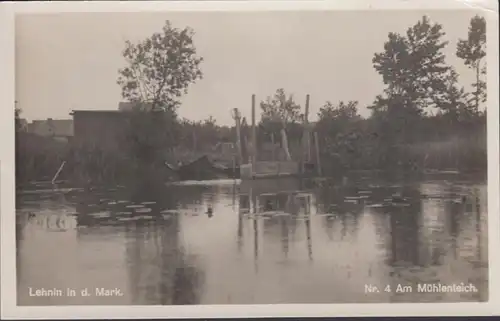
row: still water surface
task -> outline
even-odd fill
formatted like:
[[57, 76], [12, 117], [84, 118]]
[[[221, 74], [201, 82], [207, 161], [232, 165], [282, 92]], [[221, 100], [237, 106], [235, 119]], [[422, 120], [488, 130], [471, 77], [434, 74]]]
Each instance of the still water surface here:
[[[323, 182], [314, 186], [292, 180], [247, 182], [223, 181], [185, 183], [157, 188], [142, 186], [132, 190], [119, 186], [111, 188], [53, 190], [40, 184], [17, 194], [18, 304], [25, 305], [129, 304], [134, 305], [317, 303], [485, 301], [488, 292], [486, 183], [440, 179], [397, 184], [367, 180], [346, 184]], [[466, 293], [417, 293], [418, 284], [439, 282], [443, 284], [473, 284], [479, 291]], [[96, 288], [119, 289], [124, 295], [101, 297], [94, 296]], [[63, 296], [32, 296], [35, 289], [62, 289]], [[381, 293], [365, 293], [366, 285], [378, 286]], [[80, 291], [86, 288], [94, 295], [81, 297]], [[76, 290], [77, 296], [66, 296], [67, 288]], [[397, 285], [405, 286], [405, 292], [396, 293]], [[388, 284], [392, 292], [385, 292]]]

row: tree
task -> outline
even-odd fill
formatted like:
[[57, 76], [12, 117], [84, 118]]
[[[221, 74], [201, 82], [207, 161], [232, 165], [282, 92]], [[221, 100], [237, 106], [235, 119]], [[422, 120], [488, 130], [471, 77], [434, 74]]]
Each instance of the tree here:
[[458, 75], [453, 69], [448, 78], [446, 83], [447, 89], [443, 98], [440, 104], [440, 109], [444, 112], [444, 116], [448, 118], [451, 122], [458, 122], [467, 119], [469, 119], [477, 114], [477, 110], [475, 108], [471, 108], [471, 104], [468, 104], [468, 100], [469, 94], [465, 92], [464, 88], [458, 86]]
[[325, 105], [320, 108], [318, 115], [319, 121], [333, 119], [343, 121], [341, 122], [348, 121], [357, 120], [361, 117], [358, 114], [358, 101], [349, 101], [347, 104], [342, 101], [335, 105], [333, 105], [329, 100]]
[[21, 109], [16, 107], [15, 110], [15, 131], [18, 132], [21, 128], [21, 121], [20, 119]]
[[301, 138], [302, 129], [299, 125], [299, 121], [303, 119], [303, 116], [300, 111], [301, 110], [301, 106], [295, 102], [292, 95], [287, 95], [284, 89], [280, 87], [272, 97], [267, 97], [265, 101], [260, 101], [261, 112], [261, 118], [259, 126], [262, 130], [262, 135], [269, 136], [272, 134], [278, 137], [283, 129], [289, 132], [288, 134], [293, 141]]
[[299, 121], [303, 119], [303, 116], [300, 112], [301, 106], [296, 103], [292, 95], [286, 95], [284, 88], [279, 88], [272, 97], [267, 97], [266, 101], [261, 101], [260, 106], [262, 111], [260, 125], [264, 135], [277, 137], [281, 136], [281, 143], [286, 159], [290, 160], [291, 156], [289, 148], [289, 139], [287, 130], [291, 132], [290, 139], [294, 141], [299, 141], [302, 137], [302, 129], [297, 126]]
[[383, 94], [377, 98], [372, 109], [391, 111], [395, 108], [408, 110], [410, 114], [424, 115], [426, 107], [436, 107], [446, 90], [445, 83], [451, 69], [445, 63], [445, 56], [442, 51], [448, 43], [441, 38], [445, 35], [440, 24], [432, 24], [425, 15], [418, 23], [408, 29], [405, 36], [395, 33], [390, 33], [388, 41], [384, 45], [384, 51], [374, 55], [373, 64], [376, 71], [381, 75], [386, 86]]
[[297, 104], [294, 100], [292, 95], [287, 95], [284, 89], [280, 87], [272, 97], [267, 97], [266, 101], [261, 101], [260, 106], [262, 111], [261, 122], [266, 122], [266, 121], [282, 123], [283, 122], [286, 124], [293, 123], [301, 120], [302, 116], [300, 112], [301, 106]]
[[117, 83], [121, 86], [123, 98], [135, 104], [134, 112], [129, 113], [127, 135], [125, 139], [125, 148], [129, 153], [128, 157], [136, 160], [136, 165], [150, 167], [154, 164], [162, 164], [166, 156], [179, 141], [177, 138], [179, 129], [176, 111], [180, 103], [179, 98], [186, 93], [189, 85], [202, 77], [202, 73], [199, 67], [203, 59], [197, 55], [193, 40], [194, 33], [190, 28], [178, 29], [173, 27], [170, 22], [166, 21], [162, 31], [134, 44], [127, 40], [123, 55], [128, 65], [124, 68], [119, 70], [119, 75]]
[[429, 108], [443, 108], [443, 102], [449, 97], [449, 88], [448, 83], [453, 72], [452, 68], [445, 63], [445, 55], [442, 51], [448, 43], [442, 39], [445, 34], [441, 25], [430, 21], [425, 15], [421, 20], [407, 30], [405, 36], [395, 33], [390, 33], [388, 41], [384, 45], [384, 51], [375, 54], [373, 60], [374, 68], [382, 77], [386, 87], [381, 95], [377, 96], [372, 106], [368, 107], [373, 111], [374, 118], [378, 123], [374, 126], [382, 145], [378, 148], [392, 154], [390, 146], [413, 141], [420, 135], [419, 124]]
[[486, 56], [486, 22], [484, 17], [476, 16], [471, 19], [468, 34], [468, 38], [460, 40], [457, 44], [457, 57], [461, 58], [464, 62], [464, 64], [474, 71], [476, 76], [476, 81], [472, 84], [475, 89], [473, 94], [474, 98], [474, 106], [476, 110], [479, 110], [480, 103], [486, 101], [486, 81], [482, 78], [486, 73], [486, 61], [482, 64], [484, 59]]
[[128, 157], [136, 160], [135, 164], [140, 166], [144, 165], [151, 166], [162, 164], [166, 158], [166, 154], [171, 151], [172, 148], [179, 143], [177, 138], [179, 130], [179, 125], [173, 111], [167, 110], [165, 111], [154, 111], [150, 112], [134, 111], [128, 115], [128, 128], [124, 143], [124, 148], [128, 153]]
[[316, 124], [316, 129], [321, 139], [321, 145], [322, 153], [336, 157], [339, 162], [344, 166], [352, 166], [359, 161], [361, 131], [358, 125], [361, 118], [358, 113], [358, 101], [350, 101], [346, 103], [342, 101], [335, 105], [328, 101], [320, 109], [318, 113], [318, 121]]
[[122, 96], [129, 101], [137, 103], [141, 107], [148, 105], [154, 110], [158, 109], [167, 110], [175, 110], [179, 104], [179, 98], [183, 93], [187, 93], [188, 85], [203, 77], [199, 67], [204, 58], [198, 57], [193, 40], [194, 32], [188, 27], [181, 30], [173, 27], [170, 22], [166, 21], [161, 33], [155, 33], [150, 37], [135, 44], [127, 40], [123, 56], [127, 63], [127, 67], [119, 70], [118, 84], [122, 87]]

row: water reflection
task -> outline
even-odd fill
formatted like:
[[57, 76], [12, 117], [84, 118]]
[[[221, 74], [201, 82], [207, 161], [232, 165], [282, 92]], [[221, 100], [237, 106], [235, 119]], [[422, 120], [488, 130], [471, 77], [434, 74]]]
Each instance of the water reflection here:
[[[18, 195], [17, 237], [18, 241], [18, 300], [21, 305], [99, 304], [126, 304], [143, 305], [300, 303], [478, 301], [487, 300], [487, 275], [486, 186], [469, 183], [424, 182], [401, 185], [386, 182], [345, 184], [324, 181], [320, 187], [294, 180], [245, 182], [212, 182], [171, 186], [140, 186], [134, 189], [119, 187], [84, 190], [58, 190], [37, 186]], [[34, 297], [29, 295], [29, 288], [81, 288], [119, 288], [124, 296], [98, 297]], [[416, 293], [417, 284], [435, 282], [444, 284], [473, 283], [479, 291], [475, 293]], [[364, 284], [389, 285], [405, 284], [414, 286], [414, 293], [385, 292], [375, 295], [365, 294]]]

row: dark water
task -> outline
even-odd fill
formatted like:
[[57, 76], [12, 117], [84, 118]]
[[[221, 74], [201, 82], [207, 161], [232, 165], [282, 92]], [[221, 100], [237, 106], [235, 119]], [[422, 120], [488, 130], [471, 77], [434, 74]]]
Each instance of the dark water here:
[[[224, 181], [159, 187], [139, 186], [132, 190], [120, 186], [110, 189], [50, 191], [52, 187], [39, 185], [18, 194], [18, 252], [18, 304], [23, 305], [128, 304], [135, 305], [309, 303], [421, 302], [486, 301], [488, 294], [486, 185], [453, 179], [397, 184], [367, 180], [351, 183], [323, 183], [312, 186], [292, 180], [244, 182]], [[418, 285], [423, 283], [473, 284], [478, 292], [418, 293]], [[35, 289], [55, 289], [62, 290], [63, 296], [33, 296]], [[123, 295], [95, 296], [95, 288], [119, 289]], [[365, 293], [368, 285], [380, 287], [380, 293]], [[80, 291], [87, 288], [92, 296], [82, 296]], [[65, 295], [68, 288], [76, 291], [76, 296]], [[396, 293], [399, 284], [403, 292]], [[391, 292], [384, 291], [389, 284]]]

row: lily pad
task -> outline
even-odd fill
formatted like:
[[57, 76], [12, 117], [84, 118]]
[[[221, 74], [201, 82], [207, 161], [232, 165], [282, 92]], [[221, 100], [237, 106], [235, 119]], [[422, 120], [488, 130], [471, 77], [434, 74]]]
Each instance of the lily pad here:
[[126, 206], [126, 208], [142, 208], [145, 206], [143, 205], [130, 205]]
[[97, 213], [92, 213], [88, 215], [98, 218], [107, 218], [111, 216], [112, 215], [108, 212], [101, 212]]
[[131, 212], [119, 212], [115, 214], [119, 215], [130, 215], [134, 213]]
[[384, 207], [384, 204], [368, 204], [370, 205], [366, 205], [366, 207], [371, 208], [380, 208]]
[[166, 210], [164, 210], [159, 213], [163, 214], [178, 214], [179, 212], [178, 210], [168, 209]]

